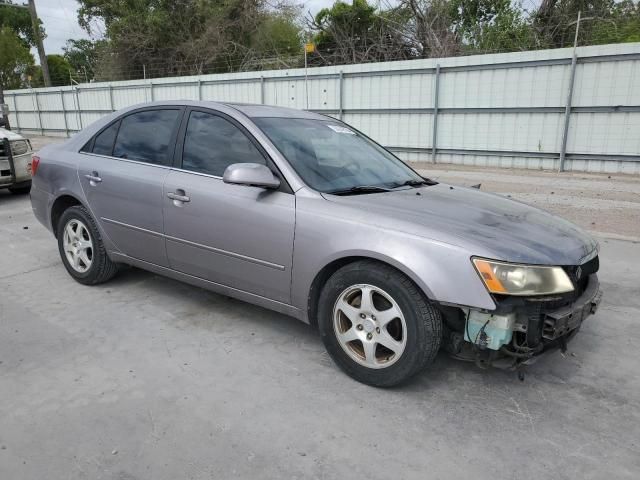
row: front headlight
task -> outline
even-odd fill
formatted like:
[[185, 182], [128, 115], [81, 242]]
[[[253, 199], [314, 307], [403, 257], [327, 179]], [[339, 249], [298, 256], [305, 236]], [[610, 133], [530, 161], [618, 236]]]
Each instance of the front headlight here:
[[570, 292], [574, 290], [573, 284], [566, 273], [561, 267], [551, 266], [533, 266], [514, 264], [477, 258], [472, 259], [475, 267], [489, 292], [506, 295], [544, 295]]
[[12, 154], [15, 156], [22, 155], [28, 152], [29, 148], [28, 144], [26, 140], [16, 140], [11, 142]]

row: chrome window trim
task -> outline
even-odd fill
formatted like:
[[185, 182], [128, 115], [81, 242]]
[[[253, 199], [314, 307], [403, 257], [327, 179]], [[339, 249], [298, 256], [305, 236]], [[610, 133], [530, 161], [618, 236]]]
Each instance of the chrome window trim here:
[[223, 180], [223, 177], [205, 173], [201, 172], [198, 172], [186, 169], [175, 167], [171, 167], [170, 170], [187, 173], [216, 179], [221, 180]]
[[128, 159], [112, 156], [100, 154], [96, 154], [92, 152], [79, 151], [79, 154], [115, 160], [130, 163], [150, 166], [153, 167], [166, 169], [170, 169], [173, 167], [170, 165], [162, 165], [143, 161]]

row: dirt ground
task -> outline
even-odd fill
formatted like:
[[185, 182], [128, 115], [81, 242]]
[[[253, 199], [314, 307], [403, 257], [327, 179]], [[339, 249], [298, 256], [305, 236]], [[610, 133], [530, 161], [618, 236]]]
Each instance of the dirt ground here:
[[565, 172], [561, 173], [548, 171], [503, 169], [454, 165], [439, 165], [417, 164], [419, 171], [424, 175], [442, 182], [468, 186], [480, 183], [482, 190], [502, 194], [557, 214], [600, 236], [616, 238], [623, 238], [636, 241], [640, 240], [640, 177], [632, 175], [598, 174], [575, 172]]

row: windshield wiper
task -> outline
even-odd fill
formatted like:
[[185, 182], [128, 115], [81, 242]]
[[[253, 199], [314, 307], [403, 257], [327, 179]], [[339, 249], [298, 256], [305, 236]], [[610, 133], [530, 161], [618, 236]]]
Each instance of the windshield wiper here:
[[344, 189], [340, 189], [326, 192], [327, 193], [337, 195], [344, 195], [364, 193], [373, 193], [386, 192], [393, 191], [389, 188], [380, 186], [368, 185], [361, 185]]
[[414, 187], [424, 185], [429, 185], [429, 186], [437, 184], [438, 183], [434, 181], [426, 178], [421, 180], [415, 179], [411, 179], [404, 182], [398, 183], [394, 183], [392, 188], [398, 188], [404, 186], [410, 186]]

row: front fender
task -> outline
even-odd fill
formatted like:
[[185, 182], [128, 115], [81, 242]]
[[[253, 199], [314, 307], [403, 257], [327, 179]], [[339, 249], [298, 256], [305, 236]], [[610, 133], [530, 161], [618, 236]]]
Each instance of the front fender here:
[[470, 252], [463, 247], [376, 225], [370, 225], [352, 220], [333, 206], [329, 212], [324, 200], [304, 197], [297, 200], [296, 229], [292, 277], [292, 303], [304, 312], [308, 311], [309, 293], [316, 275], [326, 266], [339, 259], [349, 257], [362, 257], [375, 259], [388, 264], [402, 272], [414, 281], [431, 300], [489, 310], [495, 309], [495, 304], [472, 265], [470, 257], [481, 252]]

